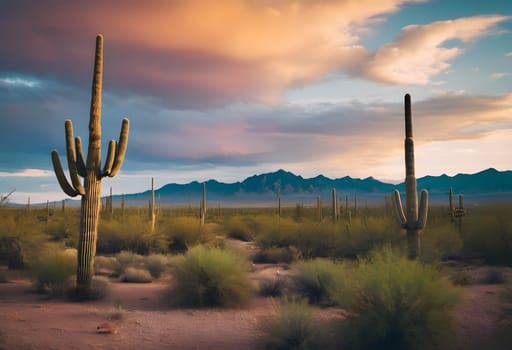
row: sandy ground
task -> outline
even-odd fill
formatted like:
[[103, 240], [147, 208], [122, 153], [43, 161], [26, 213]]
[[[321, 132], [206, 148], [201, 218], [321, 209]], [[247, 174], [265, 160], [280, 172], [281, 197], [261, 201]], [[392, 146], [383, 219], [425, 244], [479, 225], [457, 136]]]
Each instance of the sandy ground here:
[[[168, 282], [161, 281], [145, 284], [113, 283], [111, 292], [105, 300], [83, 303], [76, 303], [55, 299], [49, 299], [39, 294], [33, 293], [31, 283], [26, 280], [16, 280], [0, 285], [0, 350], [63, 349], [208, 349], [214, 350], [257, 349], [258, 335], [256, 326], [258, 319], [272, 311], [273, 303], [271, 298], [256, 297], [250, 306], [238, 309], [168, 309], [161, 299]], [[491, 285], [475, 284], [464, 288], [464, 296], [456, 310], [458, 349], [512, 349], [511, 343], [504, 343], [496, 332], [503, 304], [499, 297], [500, 292], [506, 285]], [[107, 317], [114, 311], [115, 304], [123, 305], [124, 315], [120, 321], [108, 321]], [[336, 317], [339, 310], [320, 310], [324, 317]], [[97, 334], [98, 326], [111, 327], [114, 333]]]

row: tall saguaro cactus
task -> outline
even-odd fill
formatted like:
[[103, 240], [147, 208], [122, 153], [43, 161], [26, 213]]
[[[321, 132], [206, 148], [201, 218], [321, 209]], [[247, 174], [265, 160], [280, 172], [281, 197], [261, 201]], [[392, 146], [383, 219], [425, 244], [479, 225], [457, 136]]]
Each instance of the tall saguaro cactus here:
[[[109, 142], [107, 157], [103, 167], [101, 167], [101, 107], [103, 60], [103, 37], [100, 33], [96, 38], [96, 44], [89, 125], [89, 136], [88, 151], [86, 161], [83, 153], [81, 139], [73, 136], [73, 128], [71, 120], [65, 120], [66, 150], [71, 185], [68, 181], [63, 170], [58, 153], [55, 149], [51, 153], [52, 162], [57, 179], [64, 192], [71, 197], [81, 196], [80, 232], [78, 246], [78, 258], [76, 282], [78, 290], [89, 290], [93, 274], [93, 264], [96, 251], [97, 231], [100, 214], [101, 202], [101, 180], [105, 177], [114, 177], [120, 169], [124, 159], [128, 141], [129, 125], [128, 119], [123, 118], [119, 141], [112, 140]], [[84, 185], [81, 181], [80, 177], [84, 177]]]
[[393, 193], [393, 199], [396, 212], [402, 228], [406, 229], [408, 246], [408, 255], [410, 259], [414, 259], [418, 256], [421, 245], [421, 230], [425, 227], [427, 219], [428, 203], [428, 193], [425, 189], [421, 191], [421, 199], [419, 208], [418, 203], [417, 187], [415, 175], [414, 154], [414, 147], [412, 125], [411, 99], [409, 94], [406, 94], [404, 99], [405, 109], [405, 157], [406, 177], [405, 181], [406, 191], [406, 214], [403, 210], [399, 191], [395, 189]]

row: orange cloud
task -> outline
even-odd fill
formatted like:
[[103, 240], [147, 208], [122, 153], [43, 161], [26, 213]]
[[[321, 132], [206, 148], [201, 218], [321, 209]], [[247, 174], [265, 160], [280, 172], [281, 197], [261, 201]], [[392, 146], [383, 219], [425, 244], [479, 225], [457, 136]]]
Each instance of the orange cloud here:
[[[97, 31], [105, 34], [105, 70], [113, 77], [112, 84], [158, 94], [177, 103], [220, 103], [233, 99], [275, 102], [286, 88], [300, 86], [320, 78], [331, 71], [343, 69], [351, 70], [368, 56], [368, 51], [359, 45], [358, 28], [365, 28], [377, 16], [397, 11], [401, 5], [419, 0], [231, 0], [205, 1], [201, 0], [143, 1], [130, 0], [101, 2], [55, 1], [51, 7], [36, 1], [27, 6], [9, 4], [0, 18], [0, 31], [19, 33], [0, 48], [0, 64], [12, 70], [30, 65], [35, 71], [53, 74], [89, 74], [92, 42]], [[24, 43], [15, 38], [25, 38]]]

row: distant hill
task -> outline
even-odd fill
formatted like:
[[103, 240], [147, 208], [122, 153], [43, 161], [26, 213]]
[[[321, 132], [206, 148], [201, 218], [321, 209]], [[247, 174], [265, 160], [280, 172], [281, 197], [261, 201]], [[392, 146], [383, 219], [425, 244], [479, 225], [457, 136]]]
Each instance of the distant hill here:
[[[370, 177], [363, 179], [358, 179], [347, 176], [335, 179], [331, 179], [321, 175], [311, 178], [305, 178], [284, 170], [251, 176], [241, 182], [229, 183], [224, 183], [213, 180], [206, 181], [207, 197], [208, 202], [217, 202], [226, 205], [244, 204], [249, 205], [267, 205], [275, 202], [278, 189], [281, 194], [283, 203], [288, 205], [298, 203], [315, 203], [317, 195], [324, 199], [324, 203], [330, 200], [333, 188], [337, 189], [337, 195], [341, 198], [348, 196], [352, 200], [356, 195], [360, 203], [373, 204], [382, 204], [393, 189], [398, 188], [403, 194], [404, 188], [404, 183], [396, 185], [383, 182]], [[475, 174], [460, 174], [453, 176], [428, 176], [418, 179], [418, 190], [425, 189], [429, 191], [430, 203], [442, 203], [447, 202], [448, 191], [451, 186], [455, 194], [465, 194], [466, 203], [476, 203], [495, 201], [512, 201], [512, 171], [499, 171], [491, 168]], [[196, 181], [186, 184], [168, 184], [154, 191], [160, 198], [162, 205], [197, 205], [200, 201], [202, 190], [202, 183]], [[146, 205], [150, 197], [150, 190], [144, 192], [126, 195], [127, 205]], [[121, 196], [116, 196], [114, 200], [119, 201]]]

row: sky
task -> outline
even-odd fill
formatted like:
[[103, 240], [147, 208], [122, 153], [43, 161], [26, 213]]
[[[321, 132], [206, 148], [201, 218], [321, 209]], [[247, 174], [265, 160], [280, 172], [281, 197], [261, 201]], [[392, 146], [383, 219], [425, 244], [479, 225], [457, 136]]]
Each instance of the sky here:
[[214, 179], [229, 183], [243, 180], [249, 176], [283, 169], [307, 178], [322, 174], [331, 178], [347, 176], [362, 178], [372, 176], [385, 182], [400, 182], [405, 177], [403, 99], [407, 92], [412, 96], [416, 166], [416, 176], [473, 173], [492, 167], [501, 170], [512, 170], [512, 0], [150, 0], [74, 1], [66, 0], [5, 0], [0, 15], [0, 195], [15, 189], [10, 201], [19, 203], [52, 201], [66, 198], [55, 178], [49, 153], [56, 148], [65, 164], [64, 120], [72, 119], [75, 133], [87, 141], [95, 37], [99, 32], [105, 36], [102, 119], [103, 159], [110, 139], [118, 139], [122, 118], [130, 118], [130, 134], [125, 162], [117, 177], [103, 179], [103, 193], [111, 186], [114, 194], [141, 192], [148, 189], [154, 176], [157, 189], [165, 184]]

